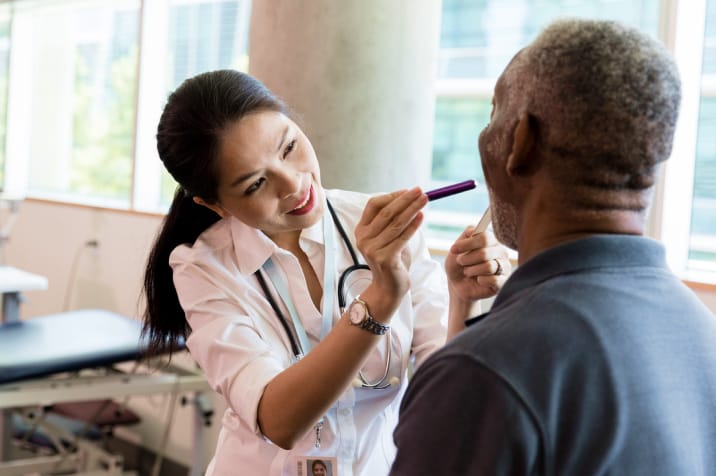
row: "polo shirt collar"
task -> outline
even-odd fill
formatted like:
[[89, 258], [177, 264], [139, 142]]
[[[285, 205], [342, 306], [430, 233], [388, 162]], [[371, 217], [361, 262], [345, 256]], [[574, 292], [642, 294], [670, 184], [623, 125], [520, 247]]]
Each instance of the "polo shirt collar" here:
[[[496, 297], [492, 305], [493, 309], [508, 301], [514, 296], [545, 281], [557, 276], [579, 272], [591, 269], [644, 267], [667, 268], [665, 250], [662, 244], [655, 240], [641, 236], [631, 235], [614, 235], [602, 234], [563, 243], [539, 253], [518, 267], [508, 279]], [[481, 320], [489, 314], [489, 312], [466, 321], [466, 325], [471, 325]]]
[[[229, 217], [231, 233], [239, 269], [243, 275], [253, 274], [275, 253], [285, 252], [280, 248], [267, 236], [261, 231], [247, 225], [233, 217]], [[303, 230], [299, 238], [302, 243], [306, 240], [322, 245], [324, 241], [323, 236], [323, 220], [325, 220], [325, 210], [324, 217], [315, 224]]]

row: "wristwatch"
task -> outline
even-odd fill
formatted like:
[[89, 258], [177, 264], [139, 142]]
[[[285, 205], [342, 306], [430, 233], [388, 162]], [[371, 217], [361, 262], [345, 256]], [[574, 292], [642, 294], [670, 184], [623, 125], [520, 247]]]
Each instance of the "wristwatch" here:
[[386, 325], [383, 325], [376, 321], [370, 316], [366, 302], [360, 299], [360, 295], [358, 295], [349, 306], [348, 311], [348, 317], [350, 324], [377, 335], [383, 335], [388, 331], [390, 327]]

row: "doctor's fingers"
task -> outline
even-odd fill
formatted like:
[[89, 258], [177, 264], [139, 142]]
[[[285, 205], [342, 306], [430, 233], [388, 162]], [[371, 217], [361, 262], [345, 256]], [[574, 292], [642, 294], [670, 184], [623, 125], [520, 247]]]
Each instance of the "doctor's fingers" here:
[[404, 251], [408, 242], [422, 225], [424, 215], [419, 211], [397, 235], [394, 229], [388, 228], [384, 229], [383, 232], [375, 236], [362, 238], [357, 240], [357, 246], [368, 262], [371, 267], [392, 267], [400, 261], [406, 269], [409, 264], [409, 260], [406, 260]]
[[420, 211], [428, 202], [428, 197], [417, 187], [395, 197], [381, 207], [369, 222], [360, 224], [360, 237], [358, 235], [358, 228], [356, 231], [357, 238], [371, 238], [381, 235], [389, 241], [401, 235], [402, 233], [414, 219]]
[[453, 245], [450, 250], [450, 255], [454, 257], [456, 264], [463, 267], [463, 272], [467, 276], [487, 275], [496, 274], [509, 274], [511, 267], [507, 248], [496, 240], [492, 233], [484, 232], [476, 235], [458, 239]]
[[369, 200], [358, 224], [365, 227], [364, 232], [366, 236], [374, 236], [383, 231], [388, 225], [399, 230], [407, 224], [414, 215], [428, 203], [428, 197], [421, 191], [419, 187], [415, 187], [409, 190], [404, 190], [374, 197]]
[[368, 225], [383, 208], [397, 198], [409, 191], [405, 189], [401, 189], [387, 194], [376, 195], [370, 198], [366, 204], [360, 219], [357, 225]]
[[509, 275], [511, 271], [511, 267], [508, 259], [504, 258], [496, 257], [494, 258], [469, 264], [462, 266], [462, 272], [463, 276], [470, 278], [486, 276], [486, 277], [499, 276], [505, 276]]
[[478, 285], [491, 289], [495, 292], [499, 291], [504, 285], [510, 274], [492, 275], [481, 275], [476, 278]]
[[[456, 264], [466, 269], [477, 269], [473, 271], [469, 275], [490, 274], [497, 272], [504, 275], [510, 268], [509, 258], [504, 248], [500, 245], [492, 245], [462, 253], [458, 255], [454, 255]], [[502, 273], [498, 272], [502, 269]]]
[[450, 247], [449, 252], [459, 255], [474, 250], [481, 249], [493, 246], [500, 246], [500, 244], [491, 232], [483, 232], [474, 234], [474, 227], [468, 226]]

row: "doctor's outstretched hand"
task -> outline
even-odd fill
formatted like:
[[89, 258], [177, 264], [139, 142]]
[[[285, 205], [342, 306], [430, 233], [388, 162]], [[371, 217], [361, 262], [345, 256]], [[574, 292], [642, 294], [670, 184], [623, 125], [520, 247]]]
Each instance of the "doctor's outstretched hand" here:
[[451, 247], [445, 261], [445, 268], [448, 280], [449, 298], [448, 325], [447, 339], [449, 340], [465, 328], [465, 320], [480, 313], [473, 305], [482, 299], [494, 296], [504, 284], [511, 270], [507, 249], [499, 243], [490, 232], [474, 233], [474, 227], [469, 226], [456, 240]]
[[423, 222], [422, 208], [428, 203], [428, 198], [419, 187], [411, 188], [373, 197], [368, 201], [360, 220], [355, 230], [357, 247], [365, 258], [372, 271], [372, 283], [365, 292], [375, 293], [382, 305], [392, 308], [390, 315], [396, 309], [400, 301], [410, 286], [407, 266], [402, 257], [402, 253], [410, 240]]

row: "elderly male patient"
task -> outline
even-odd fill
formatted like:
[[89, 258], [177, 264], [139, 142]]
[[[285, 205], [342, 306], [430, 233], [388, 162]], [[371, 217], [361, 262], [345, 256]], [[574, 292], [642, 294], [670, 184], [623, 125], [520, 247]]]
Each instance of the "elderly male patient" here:
[[690, 475], [716, 475], [716, 317], [668, 270], [662, 245], [643, 236], [646, 216], [659, 164], [670, 155], [680, 96], [680, 83], [674, 62], [660, 44], [637, 31], [609, 21], [562, 20], [552, 24], [512, 59], [495, 86], [491, 121], [478, 138], [481, 161], [490, 194], [494, 229], [499, 240], [519, 252], [519, 266], [499, 293], [490, 312], [474, 319], [466, 330], [424, 364], [413, 377], [404, 399], [394, 439], [398, 449], [392, 475]]

